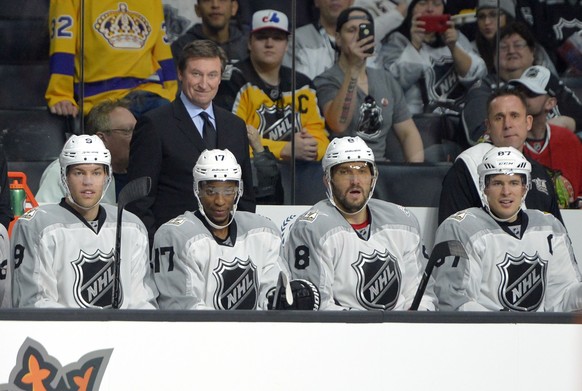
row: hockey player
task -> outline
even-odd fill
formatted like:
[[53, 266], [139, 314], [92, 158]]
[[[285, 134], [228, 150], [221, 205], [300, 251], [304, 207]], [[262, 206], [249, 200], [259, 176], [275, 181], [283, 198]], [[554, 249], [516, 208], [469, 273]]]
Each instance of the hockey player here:
[[[194, 182], [194, 193], [199, 205], [198, 211], [192, 212], [188, 211], [162, 225], [155, 234], [153, 254], [155, 281], [159, 290], [158, 301], [161, 309], [216, 309], [223, 310], [246, 309], [267, 309], [269, 305], [268, 295], [273, 294], [281, 269], [280, 253], [281, 240], [279, 230], [270, 220], [257, 214], [239, 211], [235, 216], [237, 205], [243, 191], [241, 168], [233, 154], [227, 150], [213, 149], [202, 152], [193, 170]], [[304, 281], [301, 286], [311, 285]]]
[[[33, 307], [108, 308], [112, 306], [112, 293], [114, 281], [114, 251], [116, 239], [117, 211], [115, 207], [100, 202], [111, 180], [111, 155], [97, 136], [73, 136], [66, 143], [60, 155], [61, 179], [67, 195], [59, 204], [48, 204], [32, 209], [19, 218], [14, 227], [11, 240], [13, 259], [12, 299], [14, 307]], [[125, 211], [123, 215], [120, 276], [121, 288], [121, 308], [157, 308], [149, 266], [147, 233], [141, 221], [133, 214]]]
[[[425, 262], [419, 224], [413, 214], [404, 207], [371, 198], [378, 175], [372, 150], [358, 136], [332, 139], [322, 161], [328, 200], [322, 200], [296, 220], [288, 233], [283, 250], [283, 257], [287, 261], [292, 277], [309, 280], [319, 288], [321, 295], [321, 309], [334, 310], [356, 309], [407, 310], [412, 302]], [[421, 309], [434, 310], [436, 300], [430, 284], [420, 304]]]
[[582, 309], [582, 284], [570, 240], [564, 227], [553, 215], [536, 210], [523, 208], [525, 197], [531, 185], [531, 165], [518, 150], [512, 147], [496, 147], [487, 152], [478, 168], [483, 208], [474, 207], [456, 213], [445, 220], [437, 230], [435, 243], [452, 242], [463, 247], [467, 257], [447, 257], [438, 261], [434, 273], [436, 293], [440, 310], [490, 311], [508, 310], [513, 311], [578, 311]]

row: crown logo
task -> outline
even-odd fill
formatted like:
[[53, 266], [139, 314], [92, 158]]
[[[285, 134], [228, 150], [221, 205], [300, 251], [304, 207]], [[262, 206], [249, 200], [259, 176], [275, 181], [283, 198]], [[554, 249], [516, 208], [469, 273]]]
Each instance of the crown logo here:
[[119, 3], [119, 9], [114, 11], [108, 11], [100, 15], [95, 23], [94, 27], [108, 42], [113, 48], [124, 48], [139, 49], [143, 47], [152, 30], [151, 26], [146, 18], [142, 15], [136, 12], [129, 11], [126, 3]]

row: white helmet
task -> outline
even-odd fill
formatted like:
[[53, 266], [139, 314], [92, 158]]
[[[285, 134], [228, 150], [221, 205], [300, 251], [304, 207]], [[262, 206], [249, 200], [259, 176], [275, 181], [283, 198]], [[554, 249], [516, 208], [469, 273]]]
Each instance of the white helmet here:
[[103, 189], [102, 199], [111, 181], [112, 174], [111, 167], [111, 155], [109, 151], [105, 146], [102, 140], [97, 135], [72, 135], [67, 141], [64, 146], [59, 157], [59, 161], [61, 169], [61, 180], [66, 192], [67, 196], [71, 202], [80, 207], [71, 197], [67, 181], [67, 168], [72, 165], [83, 164], [102, 164], [106, 166], [107, 179]]
[[[229, 225], [232, 221], [237, 208], [238, 202], [243, 193], [242, 171], [234, 155], [228, 150], [213, 149], [203, 151], [197, 161], [193, 170], [194, 184], [194, 192], [198, 201], [199, 209], [210, 225], [217, 229], [222, 229]], [[200, 183], [206, 181], [236, 181], [238, 189], [237, 195], [233, 204], [233, 209], [231, 212], [231, 218], [228, 224], [224, 226], [219, 226], [211, 222], [206, 215], [200, 200]]]
[[[525, 158], [523, 154], [513, 147], [494, 147], [485, 154], [481, 163], [478, 167], [479, 183], [479, 189], [483, 204], [489, 213], [491, 213], [487, 197], [484, 192], [487, 182], [486, 180], [488, 176], [501, 174], [508, 175], [520, 174], [525, 176], [526, 180], [526, 191], [522, 198], [522, 209], [525, 203], [525, 198], [529, 189], [531, 188], [531, 163]], [[501, 220], [492, 215], [497, 220]]]
[[337, 165], [348, 162], [366, 162], [370, 167], [373, 176], [370, 193], [364, 207], [372, 196], [375, 186], [378, 174], [375, 162], [373, 151], [367, 145], [364, 140], [357, 136], [354, 137], [348, 136], [347, 137], [335, 138], [329, 144], [322, 160], [322, 165], [327, 182], [326, 186], [328, 198], [333, 205], [337, 207], [334, 200], [331, 185], [331, 168]]

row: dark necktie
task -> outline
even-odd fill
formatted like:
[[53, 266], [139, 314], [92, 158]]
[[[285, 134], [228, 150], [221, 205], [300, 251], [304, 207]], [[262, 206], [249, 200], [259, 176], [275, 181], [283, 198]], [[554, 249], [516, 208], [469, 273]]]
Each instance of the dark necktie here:
[[203, 121], [203, 133], [202, 131], [204, 141], [206, 145], [207, 149], [216, 149], [217, 139], [216, 131], [207, 113], [203, 111], [199, 115]]

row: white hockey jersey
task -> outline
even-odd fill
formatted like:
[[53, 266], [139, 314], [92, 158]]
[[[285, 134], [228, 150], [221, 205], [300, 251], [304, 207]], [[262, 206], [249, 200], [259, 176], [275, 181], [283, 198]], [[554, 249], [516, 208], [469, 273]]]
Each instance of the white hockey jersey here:
[[223, 310], [246, 309], [267, 309], [267, 292], [275, 286], [282, 266], [279, 256], [281, 242], [280, 233], [275, 224], [263, 216], [237, 210], [234, 220], [229, 227], [229, 237], [223, 242], [214, 237], [203, 221], [204, 217], [198, 212], [188, 212], [173, 219], [162, 225], [155, 234], [153, 251], [154, 279], [159, 291], [158, 303], [162, 309], [218, 309]]
[[[14, 226], [11, 239], [13, 275], [12, 280], [12, 299], [14, 307], [110, 308], [112, 304], [112, 294], [114, 275], [114, 256], [116, 232], [117, 208], [106, 204], [101, 204], [98, 216], [97, 232], [74, 210], [63, 201], [59, 204], [49, 204], [32, 209], [20, 217]], [[158, 308], [155, 299], [155, 287], [152, 280], [148, 254], [148, 237], [144, 225], [134, 214], [124, 211], [123, 215], [120, 271], [121, 281], [121, 308], [144, 309]]]
[[[284, 259], [288, 264], [292, 278], [309, 280], [319, 287], [321, 298], [321, 309], [333, 310], [354, 309], [408, 310], [413, 300], [426, 264], [418, 221], [410, 211], [403, 207], [380, 200], [372, 199], [367, 203], [370, 216], [369, 237], [365, 239], [355, 230], [328, 200], [321, 201], [308, 211], [297, 218], [290, 228], [282, 251]], [[430, 283], [418, 308], [426, 310], [434, 310], [436, 301]]]
[[0, 224], [0, 308], [11, 308], [11, 282], [10, 278], [11, 272], [9, 268], [10, 251], [9, 244], [9, 238], [8, 233], [4, 225]]
[[535, 210], [525, 210], [520, 213], [522, 223], [517, 225], [518, 234], [513, 233], [511, 229], [501, 227], [507, 223], [498, 223], [482, 208], [472, 208], [456, 213], [444, 221], [437, 230], [435, 242], [457, 241], [461, 243], [469, 259], [450, 257], [438, 261], [433, 273], [439, 310], [494, 311], [504, 310], [517, 311], [573, 311], [582, 309], [582, 286], [570, 239], [563, 225], [554, 216]]

